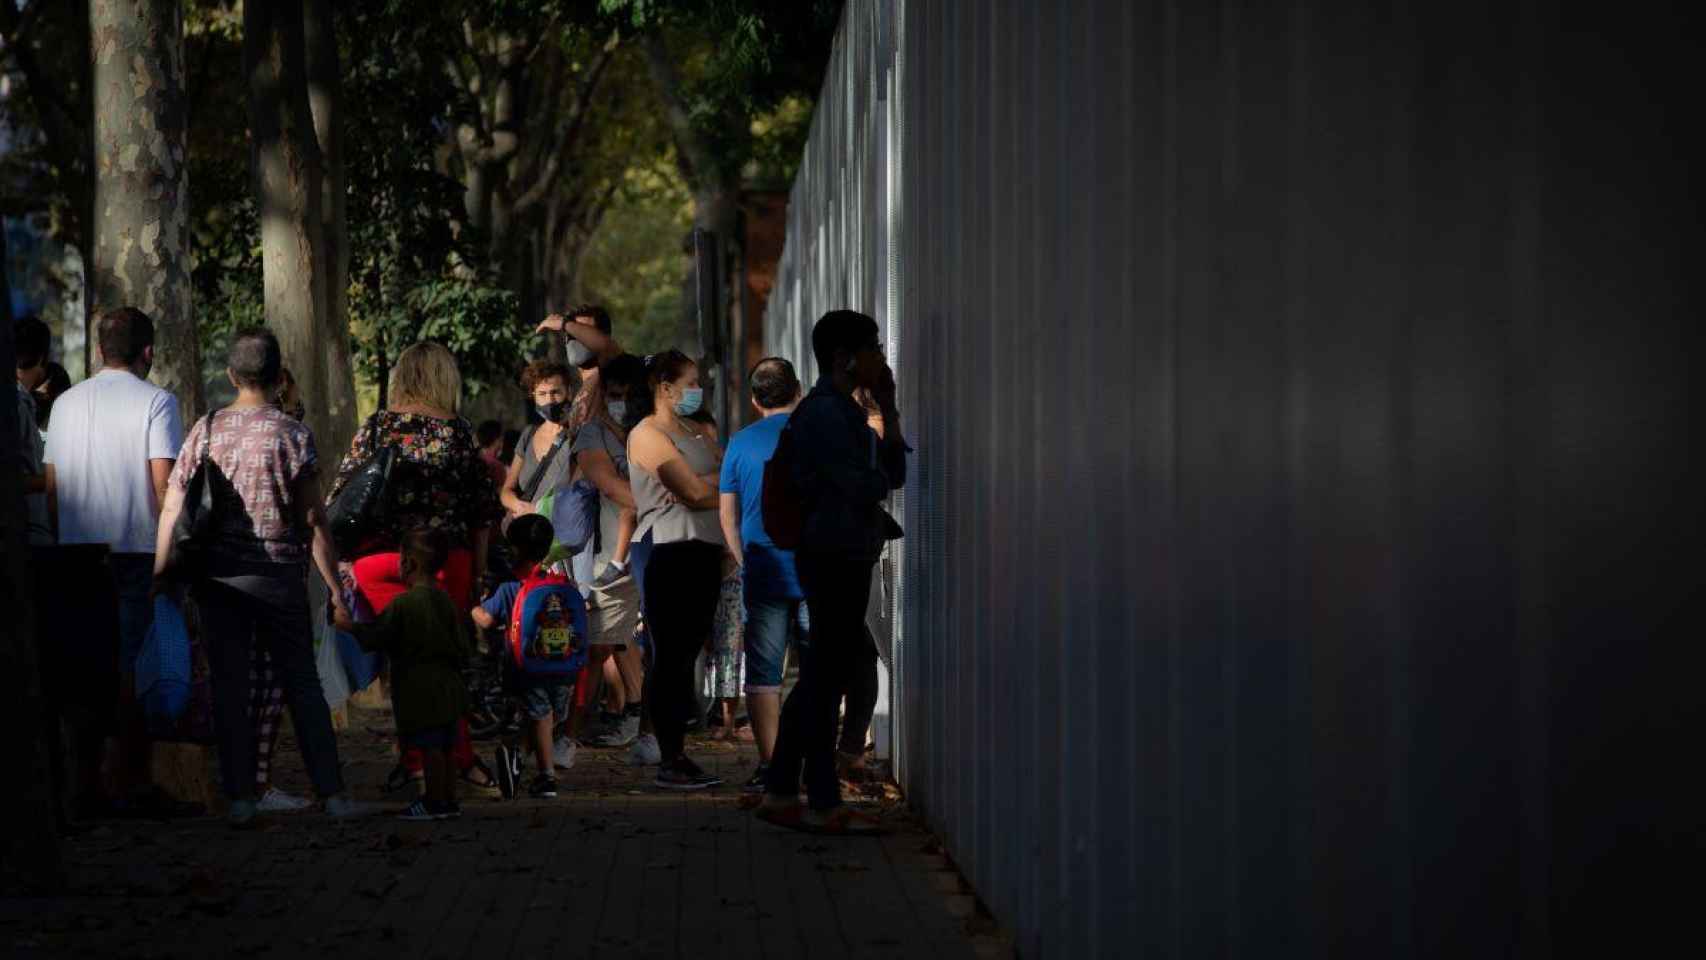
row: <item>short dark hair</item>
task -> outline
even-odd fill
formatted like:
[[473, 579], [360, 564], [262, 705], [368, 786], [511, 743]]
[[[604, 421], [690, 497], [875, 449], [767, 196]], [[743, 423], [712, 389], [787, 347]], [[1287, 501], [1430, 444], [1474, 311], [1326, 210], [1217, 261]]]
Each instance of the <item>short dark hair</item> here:
[[18, 370], [30, 369], [43, 363], [47, 360], [51, 342], [51, 332], [45, 323], [35, 316], [24, 316], [17, 319], [14, 326], [15, 351], [15, 364]]
[[512, 520], [506, 532], [506, 538], [518, 559], [524, 563], [537, 564], [549, 554], [555, 537], [553, 526], [546, 517], [538, 514], [525, 514]]
[[796, 399], [800, 393], [801, 385], [794, 367], [787, 359], [779, 357], [768, 357], [759, 361], [754, 367], [748, 380], [753, 398], [762, 409], [773, 410], [785, 407]]
[[243, 387], [269, 389], [279, 385], [283, 369], [280, 344], [276, 336], [269, 330], [259, 327], [250, 327], [239, 331], [233, 335], [229, 349], [227, 364], [238, 384]]
[[502, 423], [494, 419], [489, 419], [480, 423], [476, 429], [476, 438], [479, 446], [483, 448], [502, 438], [504, 430]]
[[405, 533], [400, 544], [400, 552], [403, 558], [410, 560], [413, 565], [429, 574], [437, 574], [445, 565], [449, 552], [449, 540], [441, 529], [430, 527], [417, 527]]
[[135, 307], [125, 306], [108, 311], [102, 315], [98, 323], [98, 341], [104, 364], [110, 364], [134, 365], [155, 342], [155, 324], [151, 317]]
[[866, 314], [851, 310], [835, 310], [824, 314], [814, 326], [812, 334], [813, 351], [820, 371], [827, 374], [832, 372], [833, 360], [836, 350], [844, 350], [850, 353], [857, 352], [876, 341], [878, 334], [878, 326], [874, 318]]
[[607, 361], [600, 365], [600, 383], [606, 389], [614, 385], [621, 385], [632, 391], [644, 390], [646, 386], [646, 366], [642, 359], [632, 354], [623, 353]]
[[568, 314], [571, 321], [579, 317], [588, 317], [592, 319], [596, 328], [608, 335], [612, 330], [612, 319], [604, 306], [597, 304], [585, 304], [574, 307]]

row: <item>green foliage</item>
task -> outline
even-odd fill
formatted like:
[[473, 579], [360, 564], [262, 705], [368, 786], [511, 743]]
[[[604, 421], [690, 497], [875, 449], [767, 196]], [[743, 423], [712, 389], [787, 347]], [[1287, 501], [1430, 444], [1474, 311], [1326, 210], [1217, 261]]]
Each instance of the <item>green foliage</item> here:
[[840, 17], [841, 0], [599, 0], [605, 14], [639, 30], [662, 30], [678, 65], [683, 95], [696, 135], [711, 149], [728, 177], [735, 179], [757, 172], [764, 180], [792, 174], [809, 132], [810, 104], [817, 96]]
[[691, 198], [670, 164], [659, 164], [657, 169], [631, 169], [626, 184], [584, 252], [581, 267], [581, 284], [586, 301], [603, 303], [614, 317], [616, 335], [627, 351], [642, 355], [675, 346], [681, 294], [680, 281], [685, 263], [680, 244], [692, 227]]

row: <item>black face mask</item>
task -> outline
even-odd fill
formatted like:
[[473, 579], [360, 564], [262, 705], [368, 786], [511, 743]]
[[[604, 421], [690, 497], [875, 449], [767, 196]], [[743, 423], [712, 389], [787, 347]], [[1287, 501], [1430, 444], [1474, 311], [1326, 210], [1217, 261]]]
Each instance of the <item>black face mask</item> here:
[[559, 401], [548, 404], [537, 405], [536, 410], [545, 421], [556, 424], [560, 424], [566, 419], [568, 407], [567, 402]]

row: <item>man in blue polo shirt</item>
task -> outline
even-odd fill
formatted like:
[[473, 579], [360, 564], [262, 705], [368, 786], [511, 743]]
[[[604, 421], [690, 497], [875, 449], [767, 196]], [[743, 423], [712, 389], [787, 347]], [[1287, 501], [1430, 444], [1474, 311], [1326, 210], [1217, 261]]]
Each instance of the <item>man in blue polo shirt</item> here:
[[767, 770], [778, 733], [784, 656], [789, 641], [804, 639], [806, 626], [803, 592], [795, 574], [793, 553], [776, 548], [763, 528], [762, 487], [765, 464], [773, 455], [784, 427], [800, 398], [801, 386], [791, 362], [771, 356], [756, 364], [749, 379], [753, 405], [762, 419], [731, 437], [724, 457], [719, 484], [721, 523], [728, 544], [742, 565], [746, 612], [745, 642], [747, 703], [760, 756], [758, 769], [745, 785], [748, 792], [764, 792]]

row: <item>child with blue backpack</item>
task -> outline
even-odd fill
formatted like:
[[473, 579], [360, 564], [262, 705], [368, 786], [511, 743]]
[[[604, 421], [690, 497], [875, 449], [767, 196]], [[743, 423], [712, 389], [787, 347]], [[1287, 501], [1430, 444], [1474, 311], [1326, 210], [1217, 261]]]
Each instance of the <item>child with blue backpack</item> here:
[[400, 571], [409, 589], [390, 604], [375, 621], [356, 624], [342, 607], [333, 615], [336, 628], [355, 636], [363, 648], [384, 652], [389, 659], [397, 730], [405, 747], [422, 750], [425, 793], [397, 815], [400, 819], [417, 822], [459, 818], [461, 811], [454, 794], [452, 750], [460, 720], [469, 707], [461, 669], [473, 650], [464, 620], [448, 594], [436, 584], [436, 577], [449, 555], [449, 543], [441, 531], [420, 528], [405, 534], [400, 545]]
[[[555, 798], [559, 792], [553, 765], [553, 730], [556, 722], [568, 715], [571, 693], [588, 651], [588, 630], [585, 603], [572, 580], [543, 566], [556, 537], [551, 522], [540, 514], [525, 514], [511, 521], [506, 536], [516, 559], [515, 579], [500, 585], [487, 600], [470, 612], [476, 625], [485, 631], [501, 625], [505, 638], [504, 663], [505, 686], [518, 701], [529, 724], [523, 729], [537, 765], [537, 773], [528, 790], [533, 798]], [[499, 747], [497, 778], [506, 795], [515, 795], [516, 762], [507, 745]]]

